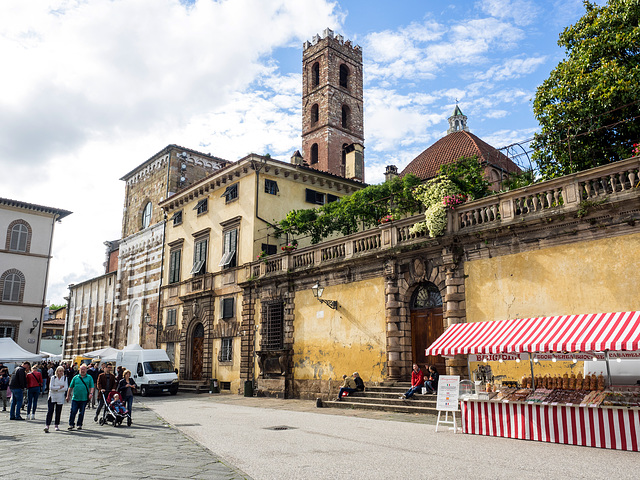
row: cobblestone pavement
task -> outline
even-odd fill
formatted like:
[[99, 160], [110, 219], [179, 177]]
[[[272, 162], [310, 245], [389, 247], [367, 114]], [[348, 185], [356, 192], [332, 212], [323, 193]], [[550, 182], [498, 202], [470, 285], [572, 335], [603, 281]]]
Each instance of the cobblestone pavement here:
[[114, 478], [119, 480], [138, 479], [249, 479], [250, 477], [222, 461], [210, 451], [168, 424], [136, 399], [133, 409], [133, 425], [116, 427], [109, 425], [101, 426], [93, 421], [95, 410], [87, 409], [83, 431], [67, 431], [70, 406], [66, 403], [62, 412], [60, 431], [56, 432], [51, 425], [50, 433], [45, 433], [46, 402], [41, 396], [35, 420], [23, 421], [9, 421], [9, 412], [0, 412], [0, 478], [10, 479], [27, 478], [31, 480], [47, 479], [82, 480]]
[[234, 395], [181, 394], [176, 397], [152, 397], [143, 399], [146, 405], [171, 424], [256, 480], [317, 479], [352, 479], [383, 480], [400, 478], [435, 479], [439, 478], [512, 479], [637, 479], [640, 456], [636, 453], [471, 435], [455, 434], [447, 429], [436, 433], [433, 416], [410, 414], [394, 414], [351, 409], [316, 408], [314, 401], [269, 399]]

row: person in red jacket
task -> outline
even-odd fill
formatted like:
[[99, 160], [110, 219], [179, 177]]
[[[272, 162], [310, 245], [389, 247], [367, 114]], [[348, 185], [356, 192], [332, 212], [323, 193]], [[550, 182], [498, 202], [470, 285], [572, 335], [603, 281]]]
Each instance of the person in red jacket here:
[[37, 365], [26, 375], [27, 383], [28, 400], [27, 409], [27, 420], [31, 419], [31, 420], [35, 419], [35, 414], [40, 393], [43, 382], [42, 376]]
[[411, 388], [404, 394], [398, 398], [404, 399], [408, 399], [412, 396], [418, 391], [422, 388], [424, 381], [424, 377], [423, 373], [418, 365], [414, 363], [411, 379]]

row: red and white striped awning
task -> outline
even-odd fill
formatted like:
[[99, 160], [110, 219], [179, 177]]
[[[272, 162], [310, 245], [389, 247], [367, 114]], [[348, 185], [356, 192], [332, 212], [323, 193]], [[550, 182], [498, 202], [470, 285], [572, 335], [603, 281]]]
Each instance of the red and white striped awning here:
[[496, 353], [541, 352], [592, 352], [640, 350], [640, 312], [619, 312], [611, 313], [531, 318], [456, 324], [449, 327], [426, 351], [426, 355], [487, 354]]

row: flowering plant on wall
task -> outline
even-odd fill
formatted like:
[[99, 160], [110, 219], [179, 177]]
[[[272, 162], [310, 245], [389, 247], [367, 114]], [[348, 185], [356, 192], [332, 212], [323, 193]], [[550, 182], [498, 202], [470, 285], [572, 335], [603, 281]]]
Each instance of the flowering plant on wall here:
[[297, 241], [293, 240], [295, 241], [290, 242], [285, 245], [281, 247], [281, 250], [285, 252], [291, 252], [296, 250], [298, 245]]
[[635, 156], [640, 156], [640, 144], [638, 143], [634, 143], [633, 146], [632, 155]]
[[383, 217], [379, 220], [379, 223], [382, 224], [388, 223], [394, 220], [394, 219], [393, 215], [390, 214]]
[[414, 234], [427, 231], [430, 237], [435, 237], [443, 234], [447, 225], [447, 209], [448, 205], [444, 201], [446, 197], [451, 197], [460, 198], [465, 197], [465, 201], [469, 198], [460, 189], [456, 184], [446, 177], [439, 176], [426, 182], [415, 189], [415, 196], [422, 202], [426, 209], [425, 214], [425, 221], [414, 224], [410, 229], [410, 233]]
[[455, 207], [464, 203], [467, 201], [467, 194], [455, 194], [453, 195], [446, 195], [443, 199], [443, 203], [447, 208], [455, 209]]
[[263, 261], [265, 264], [267, 261], [267, 254], [263, 249], [257, 256], [257, 260]]

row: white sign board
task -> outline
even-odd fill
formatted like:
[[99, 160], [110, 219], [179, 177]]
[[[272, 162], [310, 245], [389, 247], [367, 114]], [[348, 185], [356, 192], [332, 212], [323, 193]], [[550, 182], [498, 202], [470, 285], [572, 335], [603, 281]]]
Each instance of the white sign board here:
[[460, 376], [450, 376], [442, 375], [439, 377], [438, 386], [436, 408], [440, 411], [457, 411], [459, 408], [459, 390]]

